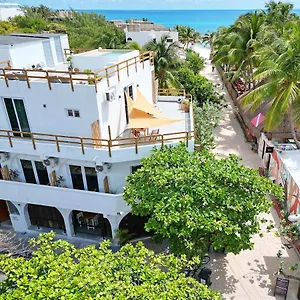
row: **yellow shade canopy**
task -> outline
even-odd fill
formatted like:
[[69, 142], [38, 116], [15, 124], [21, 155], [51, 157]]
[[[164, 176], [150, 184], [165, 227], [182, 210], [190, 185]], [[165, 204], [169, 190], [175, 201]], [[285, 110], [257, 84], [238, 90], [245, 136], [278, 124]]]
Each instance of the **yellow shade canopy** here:
[[128, 128], [132, 129], [135, 128], [147, 128], [158, 127], [170, 124], [181, 121], [182, 120], [177, 120], [171, 119], [166, 116], [160, 112], [147, 101], [147, 100], [137, 88], [137, 98], [135, 103], [126, 92], [126, 98], [128, 110], [129, 117], [129, 121]]

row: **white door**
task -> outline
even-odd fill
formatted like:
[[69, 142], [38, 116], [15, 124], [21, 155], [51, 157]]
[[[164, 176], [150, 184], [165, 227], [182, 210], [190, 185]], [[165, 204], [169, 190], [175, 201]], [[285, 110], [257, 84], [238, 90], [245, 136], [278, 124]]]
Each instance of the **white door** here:
[[50, 41], [51, 40], [46, 40], [48, 41], [43, 41], [43, 45], [44, 53], [46, 61], [47, 68], [48, 67], [54, 67], [54, 62], [51, 48]]

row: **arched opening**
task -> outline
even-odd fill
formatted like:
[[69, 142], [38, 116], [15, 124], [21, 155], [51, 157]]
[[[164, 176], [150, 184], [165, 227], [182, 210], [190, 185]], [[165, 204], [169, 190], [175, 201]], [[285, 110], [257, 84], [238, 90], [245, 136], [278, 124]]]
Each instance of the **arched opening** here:
[[134, 214], [130, 213], [124, 217], [120, 223], [119, 228], [121, 230], [128, 230], [128, 232], [132, 234], [134, 238], [149, 236], [150, 233], [146, 232], [145, 228], [144, 228], [150, 217], [132, 215]]
[[130, 38], [129, 36], [127, 39], [127, 42], [131, 42], [132, 40], [131, 36]]
[[57, 208], [53, 207], [37, 205], [32, 204], [28, 204], [28, 212], [31, 224], [31, 226], [36, 227], [39, 229], [48, 228], [52, 229], [63, 230], [65, 233], [65, 225], [63, 217]]
[[88, 235], [98, 236], [103, 238], [112, 237], [112, 233], [111, 226], [108, 220], [109, 219], [104, 218], [103, 214], [97, 213], [88, 212], [80, 211], [73, 211], [72, 217], [73, 219], [74, 231], [75, 235], [84, 237], [88, 237]]

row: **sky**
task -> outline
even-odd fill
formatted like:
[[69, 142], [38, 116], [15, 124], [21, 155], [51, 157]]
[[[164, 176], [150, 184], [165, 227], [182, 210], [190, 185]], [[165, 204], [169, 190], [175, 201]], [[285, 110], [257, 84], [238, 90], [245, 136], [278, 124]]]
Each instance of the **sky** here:
[[[263, 8], [265, 4], [268, 0], [217, 0], [18, 0], [12, 1], [8, 0], [5, 2], [16, 2], [22, 5], [36, 6], [37, 5], [43, 4], [49, 7], [58, 9], [71, 7], [75, 9], [114, 9], [121, 10], [125, 9], [129, 10], [136, 9], [148, 9], [152, 10], [167, 9], [188, 9], [192, 10], [197, 9], [252, 9]], [[290, 0], [289, 3], [293, 3], [296, 8], [300, 8], [300, 0]]]

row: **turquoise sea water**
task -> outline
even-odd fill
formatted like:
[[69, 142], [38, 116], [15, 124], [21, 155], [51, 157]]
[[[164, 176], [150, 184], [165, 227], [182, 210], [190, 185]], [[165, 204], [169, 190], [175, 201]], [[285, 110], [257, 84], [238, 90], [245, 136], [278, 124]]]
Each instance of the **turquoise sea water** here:
[[[125, 20], [133, 18], [136, 19], [146, 18], [150, 21], [161, 24], [167, 27], [173, 27], [176, 25], [183, 25], [190, 26], [202, 33], [209, 31], [214, 31], [221, 26], [227, 26], [233, 23], [240, 15], [253, 11], [254, 10], [94, 10], [94, 12], [105, 15], [107, 20], [111, 20], [120, 19]], [[295, 13], [300, 14], [300, 10], [295, 10]], [[91, 12], [91, 10], [83, 10], [87, 12]]]

